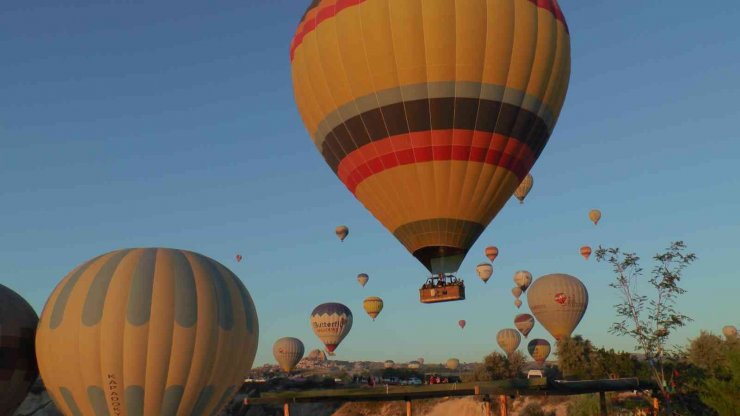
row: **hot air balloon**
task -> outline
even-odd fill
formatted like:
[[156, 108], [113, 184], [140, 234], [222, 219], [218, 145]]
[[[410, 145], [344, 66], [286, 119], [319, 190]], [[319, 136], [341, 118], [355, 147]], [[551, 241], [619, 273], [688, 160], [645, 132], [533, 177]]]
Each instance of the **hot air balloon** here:
[[307, 358], [314, 361], [321, 362], [326, 361], [326, 356], [325, 352], [319, 349], [313, 349], [309, 354]]
[[238, 254], [236, 256], [236, 260], [237, 262], [241, 262], [242, 258], [243, 258], [242, 255]]
[[456, 358], [451, 358], [447, 360], [446, 365], [447, 368], [453, 371], [457, 369], [458, 368], [460, 363], [458, 359]]
[[601, 217], [601, 213], [600, 210], [596, 209], [592, 209], [589, 213], [588, 215], [590, 220], [596, 225], [597, 225]]
[[525, 270], [521, 270], [514, 273], [513, 280], [517, 287], [521, 288], [522, 291], [526, 291], [532, 281], [532, 277], [531, 273]]
[[408, 363], [407, 367], [410, 369], [418, 369], [422, 366], [421, 365], [418, 361], [412, 361]]
[[533, 328], [535, 321], [533, 316], [529, 314], [519, 314], [515, 316], [514, 322], [515, 326], [526, 338], [530, 332]]
[[491, 264], [487, 263], [481, 263], [476, 267], [476, 271], [480, 279], [485, 283], [489, 280], [493, 273], [493, 268]]
[[252, 366], [258, 343], [258, 318], [251, 296], [238, 277], [217, 261], [191, 251], [163, 248], [137, 248], [114, 251], [97, 257], [77, 267], [60, 282], [46, 303], [39, 323], [36, 343], [37, 355], [41, 377], [57, 408], [66, 415], [135, 415], [216, 414], [242, 386], [244, 375]]
[[374, 321], [383, 308], [383, 300], [378, 297], [367, 297], [363, 302], [363, 306], [366, 312]]
[[359, 275], [358, 273], [357, 279], [361, 286], [364, 287], [368, 281], [369, 280], [369, 276], [368, 275], [364, 273], [360, 273]]
[[305, 350], [304, 345], [299, 339], [291, 337], [285, 337], [277, 340], [273, 346], [273, 354], [280, 367], [286, 372], [290, 372], [302, 358]]
[[507, 328], [500, 330], [497, 334], [496, 339], [498, 344], [507, 354], [509, 357], [519, 346], [521, 341], [521, 337], [519, 333], [513, 329]]
[[727, 325], [729, 326], [724, 326], [722, 329], [723, 334], [727, 339], [731, 339], [736, 338], [738, 334], [737, 330], [735, 326]]
[[459, 319], [458, 324], [462, 330], [463, 329], [466, 325], [466, 321], [464, 320], [460, 320]]
[[499, 251], [497, 247], [493, 246], [490, 246], [485, 248], [485, 254], [489, 259], [492, 262], [496, 259], [499, 253]]
[[580, 249], [580, 254], [585, 258], [583, 259], [588, 260], [592, 252], [591, 248], [588, 246], [582, 246]]
[[349, 228], [345, 225], [341, 225], [336, 227], [335, 232], [338, 238], [343, 242], [346, 237], [347, 237], [349, 232]]
[[550, 343], [546, 340], [542, 339], [532, 339], [528, 344], [528, 351], [530, 355], [535, 361], [541, 365], [545, 362], [550, 353], [551, 349]]
[[332, 355], [337, 347], [350, 331], [352, 326], [353, 316], [350, 309], [344, 305], [339, 303], [324, 303], [316, 307], [311, 314], [310, 321], [313, 331], [316, 335], [326, 347], [327, 351]]
[[514, 303], [517, 308], [520, 308], [522, 304], [522, 301], [520, 299], [516, 299]]
[[515, 287], [511, 289], [512, 296], [513, 295], [517, 300], [522, 295], [523, 291], [520, 287]]
[[569, 337], [582, 318], [588, 305], [588, 293], [584, 284], [576, 277], [565, 274], [550, 274], [541, 277], [534, 281], [527, 294], [527, 298], [530, 309], [542, 326], [557, 340], [565, 337]]
[[[448, 280], [458, 269], [468, 251], [524, 179], [540, 155], [554, 129], [564, 101], [570, 75], [570, 43], [567, 25], [556, 0], [527, 1], [503, 0], [487, 3], [450, 0], [393, 2], [370, 0], [366, 1], [312, 1], [300, 21], [290, 47], [292, 81], [297, 108], [318, 151], [351, 193], [439, 280]], [[428, 287], [419, 294], [423, 303], [465, 299], [463, 289], [432, 290]]]
[[34, 339], [38, 322], [38, 316], [31, 306], [19, 295], [4, 285], [0, 284], [0, 415], [12, 415], [25, 398], [38, 375], [34, 343]]
[[424, 358], [420, 357], [421, 358], [417, 358], [417, 360], [415, 361], [417, 361], [422, 365], [423, 365], [425, 361]]
[[391, 360], [386, 360], [384, 363], [384, 368], [389, 369], [389, 368], [393, 368], [395, 364], [395, 362]]
[[527, 175], [524, 179], [519, 185], [516, 189], [514, 193], [515, 197], [519, 200], [520, 204], [523, 204], [525, 199], [527, 195], [530, 191], [533, 185], [533, 178], [531, 174], [527, 174]]

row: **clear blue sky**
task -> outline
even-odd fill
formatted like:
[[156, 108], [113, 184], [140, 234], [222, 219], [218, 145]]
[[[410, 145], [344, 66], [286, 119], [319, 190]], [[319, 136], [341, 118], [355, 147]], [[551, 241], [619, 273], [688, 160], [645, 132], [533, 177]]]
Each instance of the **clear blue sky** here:
[[[534, 169], [535, 185], [523, 207], [511, 200], [475, 245], [459, 273], [468, 283], [467, 301], [435, 305], [419, 304], [417, 289], [427, 272], [346, 190], [314, 149], [295, 107], [289, 70], [289, 42], [307, 1], [283, 0], [149, 2], [5, 0], [0, 9], [0, 281], [25, 296], [39, 313], [56, 283], [76, 265], [98, 254], [124, 247], [160, 246], [190, 249], [222, 261], [240, 276], [256, 301], [261, 329], [257, 365], [272, 360], [271, 345], [280, 336], [297, 336], [311, 349], [320, 345], [307, 324], [312, 307], [326, 301], [342, 301], [354, 311], [355, 327], [338, 350], [338, 358], [406, 361], [421, 356], [436, 362], [454, 356], [473, 362], [495, 348], [495, 332], [511, 325], [516, 311], [510, 291], [514, 271], [527, 268], [536, 276], [559, 271], [579, 276], [588, 286], [592, 303], [577, 332], [599, 344], [632, 350], [627, 340], [607, 334], [615, 301], [609, 266], [581, 259], [577, 251], [581, 244], [619, 246], [648, 258], [674, 240], [683, 239], [699, 257], [682, 282], [689, 291], [678, 306], [696, 321], [670, 339], [680, 345], [704, 327], [718, 333], [723, 324], [738, 324], [740, 281], [737, 272], [740, 196], [738, 121], [740, 117], [740, 10], [734, 1], [673, 2], [561, 0], [572, 35], [572, 74], [569, 92], [556, 130]], [[484, 287], [473, 270], [489, 243], [501, 248], [493, 279]], [[381, 295], [386, 307], [374, 324], [362, 311], [362, 298]], [[352, 232], [343, 245], [334, 237], [334, 225], [348, 223]], [[600, 208], [605, 216], [597, 228], [585, 217], [592, 206]], [[358, 272], [368, 272], [372, 278], [363, 290], [354, 279]], [[549, 335], [538, 325], [529, 338]], [[469, 321], [464, 332], [456, 326], [459, 318]], [[233, 258], [237, 252], [246, 258], [238, 265]]]

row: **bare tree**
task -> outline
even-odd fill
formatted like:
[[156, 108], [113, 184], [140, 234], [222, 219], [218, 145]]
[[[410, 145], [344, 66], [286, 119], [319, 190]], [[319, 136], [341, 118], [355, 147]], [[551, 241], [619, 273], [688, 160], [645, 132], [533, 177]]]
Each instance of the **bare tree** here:
[[648, 280], [649, 285], [655, 290], [652, 297], [640, 294], [637, 285], [643, 278], [643, 270], [639, 265], [640, 258], [634, 253], [621, 252], [619, 248], [597, 248], [596, 253], [597, 261], [610, 263], [617, 278], [609, 285], [621, 293], [621, 302], [615, 305], [620, 320], [611, 324], [610, 333], [633, 338], [636, 343], [635, 349], [643, 353], [650, 367], [652, 376], [664, 398], [669, 398], [664, 370], [664, 354], [666, 342], [673, 330], [684, 326], [692, 319], [677, 311], [675, 305], [677, 298], [686, 292], [678, 284], [686, 267], [696, 260], [695, 253], [686, 253], [686, 246], [683, 241], [672, 242], [665, 252], [653, 256], [656, 263]]

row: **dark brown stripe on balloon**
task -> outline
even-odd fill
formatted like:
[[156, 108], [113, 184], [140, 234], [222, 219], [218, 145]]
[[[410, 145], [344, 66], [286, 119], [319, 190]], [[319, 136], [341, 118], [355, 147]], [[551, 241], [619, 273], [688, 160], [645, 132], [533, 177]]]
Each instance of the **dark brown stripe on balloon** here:
[[544, 148], [549, 138], [548, 126], [538, 115], [515, 105], [496, 101], [467, 98], [446, 97], [409, 101], [393, 104], [370, 110], [349, 119], [332, 130], [326, 137], [322, 145], [322, 154], [335, 174], [342, 159], [352, 152], [369, 143], [393, 136], [423, 131], [449, 129], [472, 130], [489, 133], [496, 133], [517, 139], [530, 148], [536, 159]]
[[[432, 259], [463, 255], [467, 254], [467, 249], [462, 248], [472, 246], [484, 229], [483, 225], [475, 222], [448, 218], [442, 218], [417, 221], [405, 224], [397, 228], [394, 232], [394, 236], [410, 250], [414, 250], [413, 255], [431, 271], [431, 263]], [[425, 240], [425, 234], [429, 235], [430, 239], [437, 240], [440, 234], [447, 235], [446, 241], [450, 241], [450, 245], [435, 245], [420, 247], [415, 246], [414, 241]]]

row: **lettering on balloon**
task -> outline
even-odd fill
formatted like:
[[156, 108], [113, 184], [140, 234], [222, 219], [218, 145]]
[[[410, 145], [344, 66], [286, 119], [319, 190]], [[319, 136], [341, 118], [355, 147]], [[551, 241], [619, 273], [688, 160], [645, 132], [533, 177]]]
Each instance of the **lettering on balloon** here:
[[114, 374], [108, 374], [107, 379], [109, 395], [109, 401], [115, 415], [121, 415], [121, 400], [119, 392], [118, 394], [119, 385]]
[[339, 334], [346, 325], [347, 323], [347, 319], [341, 317], [339, 321], [331, 322], [312, 322], [313, 329], [318, 333], [330, 333]]

